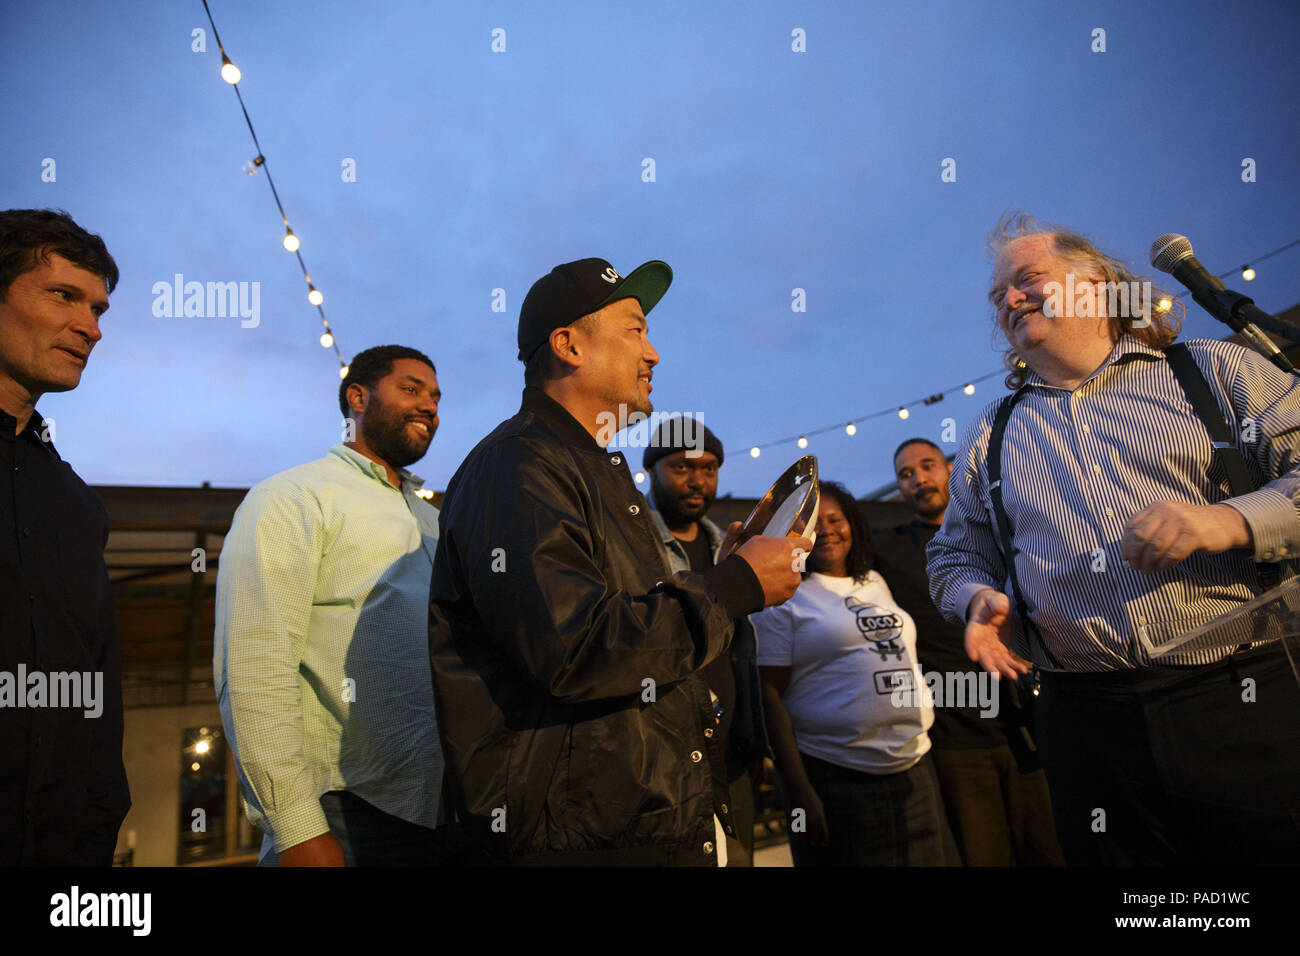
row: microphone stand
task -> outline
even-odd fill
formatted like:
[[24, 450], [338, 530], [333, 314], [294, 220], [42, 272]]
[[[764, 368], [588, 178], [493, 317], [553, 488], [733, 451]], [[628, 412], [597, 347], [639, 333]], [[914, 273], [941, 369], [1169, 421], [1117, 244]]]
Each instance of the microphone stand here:
[[1213, 316], [1228, 325], [1282, 370], [1293, 373], [1297, 371], [1271, 340], [1262, 334], [1256, 326], [1261, 327], [1294, 342], [1300, 342], [1300, 327], [1284, 322], [1256, 307], [1252, 299], [1232, 290], [1224, 288], [1217, 290], [1197, 290], [1193, 292], [1193, 299]]

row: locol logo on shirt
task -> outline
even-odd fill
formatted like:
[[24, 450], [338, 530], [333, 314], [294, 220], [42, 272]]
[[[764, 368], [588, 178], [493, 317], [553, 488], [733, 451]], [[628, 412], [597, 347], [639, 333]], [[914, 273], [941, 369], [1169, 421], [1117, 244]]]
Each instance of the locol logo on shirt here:
[[881, 655], [881, 661], [887, 660], [891, 654], [900, 661], [905, 648], [899, 645], [902, 634], [903, 622], [900, 615], [875, 605], [866, 605], [858, 603], [852, 595], [844, 600], [846, 608], [855, 615], [858, 628], [866, 640], [875, 644], [875, 651]]

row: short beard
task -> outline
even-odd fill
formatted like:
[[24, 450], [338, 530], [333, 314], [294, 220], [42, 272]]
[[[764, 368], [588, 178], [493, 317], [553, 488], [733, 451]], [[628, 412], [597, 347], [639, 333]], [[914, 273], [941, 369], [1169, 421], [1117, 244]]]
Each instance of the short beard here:
[[927, 507], [922, 505], [920, 501], [916, 501], [912, 503], [914, 513], [928, 523], [934, 523], [933, 519], [937, 517], [941, 517], [946, 511], [949, 502], [945, 499], [942, 504], [936, 507]]
[[426, 454], [428, 446], [422, 448], [404, 430], [409, 420], [406, 416], [393, 411], [372, 394], [371, 401], [362, 421], [362, 434], [370, 448], [394, 469], [401, 469], [420, 460]]
[[653, 405], [648, 395], [643, 401], [639, 396], [639, 384], [637, 385], [635, 397], [630, 401], [623, 403], [627, 406], [629, 415], [633, 412], [638, 412], [648, 418], [653, 412]]
[[665, 523], [671, 527], [685, 525], [702, 520], [706, 515], [713, 501], [713, 497], [703, 494], [704, 501], [697, 514], [688, 514], [683, 510], [676, 497], [667, 491], [660, 482], [653, 467], [650, 471], [651, 483], [651, 496]]

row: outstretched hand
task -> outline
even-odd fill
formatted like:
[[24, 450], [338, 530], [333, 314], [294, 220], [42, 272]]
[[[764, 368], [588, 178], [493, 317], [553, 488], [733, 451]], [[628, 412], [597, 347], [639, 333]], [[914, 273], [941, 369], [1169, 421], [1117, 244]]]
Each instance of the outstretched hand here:
[[1010, 599], [1003, 593], [990, 588], [976, 593], [969, 606], [965, 636], [965, 647], [969, 658], [979, 663], [987, 672], [997, 676], [1005, 676], [1013, 680], [1030, 671], [1030, 664], [1009, 649], [1012, 633]]

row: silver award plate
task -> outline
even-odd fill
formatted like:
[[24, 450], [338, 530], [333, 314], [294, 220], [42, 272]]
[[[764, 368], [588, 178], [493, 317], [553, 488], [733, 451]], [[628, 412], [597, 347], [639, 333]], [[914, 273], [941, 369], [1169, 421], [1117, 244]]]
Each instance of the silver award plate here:
[[820, 497], [816, 456], [808, 455], [800, 458], [781, 475], [758, 503], [743, 524], [740, 533], [738, 544], [756, 535], [783, 537], [792, 534], [815, 540]]

